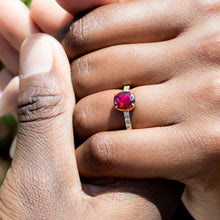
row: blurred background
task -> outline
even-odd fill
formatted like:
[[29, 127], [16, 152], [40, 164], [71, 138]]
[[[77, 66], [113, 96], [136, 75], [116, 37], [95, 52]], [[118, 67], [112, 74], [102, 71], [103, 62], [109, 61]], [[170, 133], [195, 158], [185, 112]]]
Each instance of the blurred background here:
[[[12, 115], [9, 114], [1, 118], [0, 119], [0, 185], [1, 185], [5, 177], [7, 171], [10, 166], [11, 162], [11, 160], [9, 156], [9, 151], [10, 147], [15, 135], [17, 130], [16, 121]], [[32, 0], [22, 0], [29, 8], [31, 1]], [[0, 69], [4, 68], [3, 67], [3, 65], [0, 61]], [[1, 90], [0, 92], [0, 98], [1, 96]]]

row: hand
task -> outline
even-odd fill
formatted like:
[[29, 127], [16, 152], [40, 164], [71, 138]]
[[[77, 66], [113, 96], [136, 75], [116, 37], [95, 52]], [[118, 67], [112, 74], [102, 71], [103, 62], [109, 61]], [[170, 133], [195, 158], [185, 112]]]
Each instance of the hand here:
[[[77, 157], [80, 174], [86, 177], [164, 178], [176, 180], [186, 184], [186, 188], [183, 200], [187, 208], [196, 219], [208, 219], [212, 212], [212, 219], [219, 219], [220, 213], [220, 129], [219, 107], [220, 95], [219, 76], [220, 68], [219, 63], [220, 57], [219, 42], [220, 2], [200, 0], [174, 1], [156, 0], [158, 1], [134, 1], [104, 6], [93, 11], [76, 21], [72, 26], [74, 31], [60, 37], [69, 57], [75, 59], [72, 64], [72, 78], [77, 98], [83, 98], [76, 106], [74, 114], [74, 125], [76, 133], [85, 140], [89, 138], [77, 151]], [[118, 91], [113, 89], [122, 87], [127, 84], [132, 85], [137, 102], [136, 107], [131, 114], [134, 130], [130, 131], [115, 131], [124, 128], [123, 114], [113, 109], [113, 97]], [[103, 16], [106, 22], [102, 22]]]
[[162, 181], [142, 181], [120, 180], [100, 180], [95, 183], [93, 182], [81, 183], [77, 169], [74, 148], [72, 121], [72, 115], [75, 104], [75, 98], [71, 83], [69, 62], [64, 51], [57, 41], [47, 35], [37, 34], [28, 39], [22, 47], [20, 58], [20, 86], [18, 100], [18, 133], [17, 146], [14, 160], [0, 191], [0, 219], [102, 219], [169, 219], [176, 205], [179, 196], [178, 192], [174, 192], [175, 183]]
[[[43, 32], [49, 34], [53, 34], [58, 30], [78, 13], [92, 8], [101, 5], [114, 2], [117, 0], [93, 0], [71, 1], [71, 4], [67, 2], [65, 6], [71, 9], [71, 14], [58, 5], [55, 0], [32, 0], [31, 8], [30, 10], [19, 0], [9, 0], [11, 1], [0, 0], [0, 6], [1, 10], [0, 19], [0, 60], [7, 66], [0, 73], [0, 91], [3, 92], [1, 100], [0, 117], [6, 113], [11, 112], [16, 116], [16, 102], [19, 82], [17, 77], [18, 73], [19, 53], [21, 45], [27, 37], [34, 33]], [[66, 2], [62, 0], [62, 4]]]
[[[58, 5], [55, 0], [32, 0], [30, 11], [20, 0], [14, 0], [8, 1], [0, 0], [0, 6], [1, 10], [0, 19], [0, 60], [4, 63], [6, 67], [0, 71], [0, 117], [10, 112], [14, 115], [15, 119], [17, 116], [17, 109], [16, 102], [18, 94], [19, 80], [18, 74], [19, 52], [21, 46], [24, 40], [31, 34], [39, 32], [44, 32], [48, 34], [53, 34], [59, 30], [66, 23], [73, 18], [73, 16], [80, 12], [94, 7], [100, 5], [114, 2], [117, 0], [95, 0], [71, 1], [71, 3], [66, 3], [64, 6], [71, 10], [72, 15]], [[16, 137], [12, 144], [10, 152], [11, 157], [13, 157], [16, 144]], [[66, 1], [62, 1], [64, 4]]]

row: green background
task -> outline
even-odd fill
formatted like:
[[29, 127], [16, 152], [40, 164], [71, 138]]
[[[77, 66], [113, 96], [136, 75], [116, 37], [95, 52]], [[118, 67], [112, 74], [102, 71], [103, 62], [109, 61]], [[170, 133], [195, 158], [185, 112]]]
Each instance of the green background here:
[[21, 0], [29, 7], [30, 6], [31, 0]]

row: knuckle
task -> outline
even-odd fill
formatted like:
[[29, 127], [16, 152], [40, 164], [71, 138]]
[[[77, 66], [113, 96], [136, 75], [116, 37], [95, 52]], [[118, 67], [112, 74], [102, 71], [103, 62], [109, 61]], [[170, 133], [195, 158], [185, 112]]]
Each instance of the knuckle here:
[[89, 85], [88, 81], [89, 81], [91, 69], [92, 62], [89, 55], [86, 56], [78, 59], [72, 62], [71, 66], [72, 80], [72, 81], [75, 91], [77, 97], [81, 98], [86, 95], [87, 92], [88, 94], [89, 88], [88, 90]]
[[220, 63], [220, 33], [214, 33], [201, 39], [198, 44], [197, 51], [201, 58], [215, 63]]
[[48, 90], [44, 88], [40, 87], [39, 88], [35, 87], [34, 89], [21, 92], [17, 101], [18, 121], [21, 123], [39, 121], [48, 120], [46, 119], [51, 119], [65, 112], [65, 107], [64, 109], [65, 104], [65, 98], [63, 94], [51, 93], [48, 87]]
[[81, 43], [81, 42], [85, 40], [85, 37], [84, 32], [85, 34], [84, 27], [84, 18], [82, 18], [84, 17], [80, 18], [73, 23], [70, 27], [70, 33], [72, 33], [72, 37], [73, 41], [77, 44], [76, 45]]
[[[81, 17], [73, 22], [70, 26], [68, 31], [64, 39], [64, 45], [67, 51], [67, 52], [71, 54], [71, 57], [75, 58], [80, 51], [83, 51], [85, 48], [85, 43], [87, 42], [87, 38], [88, 26], [85, 26], [86, 19], [83, 17]], [[72, 55], [74, 50], [76, 54]]]
[[105, 171], [106, 169], [113, 168], [113, 167], [115, 164], [113, 163], [114, 147], [111, 140], [109, 136], [103, 133], [99, 133], [94, 135], [89, 139], [88, 153], [87, 151], [87, 160], [89, 163], [92, 170], [97, 171]]
[[[87, 105], [84, 105], [84, 100], [81, 100], [75, 107], [74, 111], [73, 124], [74, 122], [75, 131], [78, 135], [82, 136], [86, 135], [87, 132], [91, 129], [90, 127], [90, 123], [89, 123], [91, 119], [90, 116], [90, 114], [92, 118], [92, 108]], [[94, 126], [93, 124], [92, 126]]]

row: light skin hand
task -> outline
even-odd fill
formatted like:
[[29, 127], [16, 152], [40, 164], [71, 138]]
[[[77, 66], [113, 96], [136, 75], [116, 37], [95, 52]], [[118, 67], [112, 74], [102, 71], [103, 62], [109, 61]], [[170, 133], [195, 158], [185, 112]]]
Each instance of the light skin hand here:
[[[220, 65], [219, 40], [220, 2], [201, 0], [171, 1], [156, 0], [158, 1], [131, 1], [113, 5], [104, 6], [93, 11], [75, 21], [72, 26], [73, 31], [59, 37], [69, 57], [74, 60], [72, 64], [72, 79], [77, 99], [82, 99], [77, 103], [74, 113], [74, 119], [75, 133], [85, 141], [77, 150], [77, 157], [80, 174], [86, 178], [102, 177], [153, 178], [163, 178], [176, 180], [186, 184], [183, 200], [187, 208], [196, 219], [207, 219], [212, 212], [212, 219], [219, 219], [220, 195], [220, 142], [219, 127], [220, 123], [219, 112], [219, 79]], [[131, 114], [134, 130], [130, 131], [114, 131], [124, 129], [123, 114], [113, 109], [113, 98], [115, 94], [127, 84], [131, 85], [137, 101], [136, 107]], [[106, 22], [101, 22], [104, 14]]]
[[[171, 216], [179, 197], [178, 193], [173, 190], [176, 186], [174, 182], [156, 181], [108, 180], [100, 180], [95, 183], [89, 182], [81, 182], [77, 170], [74, 146], [72, 123], [73, 113], [75, 105], [74, 100], [75, 98], [71, 83], [69, 62], [63, 49], [59, 43], [50, 36], [41, 34], [37, 34], [28, 39], [23, 46], [21, 50], [20, 67], [20, 86], [18, 100], [18, 133], [17, 146], [14, 160], [5, 180], [0, 190], [0, 219], [7, 219], [110, 219], [169, 219]], [[40, 61], [36, 66], [36, 60]]]
[[114, 3], [116, 0], [91, 0], [87, 1], [85, 0], [74, 2], [74, 9], [72, 9], [71, 4], [66, 4], [67, 7], [71, 8], [71, 14], [58, 5], [55, 0], [32, 0], [30, 11], [20, 0], [12, 0], [8, 1], [0, 0], [0, 6], [1, 10], [0, 19], [0, 60], [5, 64], [5, 68], [0, 73], [0, 91], [3, 92], [7, 86], [7, 91], [14, 91], [11, 93], [5, 92], [1, 95], [5, 97], [3, 100], [8, 100], [5, 102], [1, 101], [0, 117], [1, 116], [11, 111], [16, 117], [16, 103], [12, 101], [17, 97], [13, 95], [18, 93], [18, 84], [14, 83], [9, 84], [10, 80], [14, 77], [18, 75], [19, 52], [21, 45], [26, 38], [32, 34], [42, 32], [49, 34], [53, 34], [58, 31], [58, 30], [78, 13], [103, 4]]
[[[30, 35], [34, 33], [43, 32], [49, 34], [53, 34], [59, 30], [66, 23], [73, 18], [73, 16], [82, 11], [90, 9], [92, 7], [108, 3], [112, 3], [116, 0], [107, 1], [103, 0], [77, 1], [77, 4], [74, 4], [74, 9], [71, 14], [58, 5], [55, 0], [32, 0], [30, 11], [20, 0], [2, 1], [0, 3], [1, 12], [0, 17], [0, 60], [5, 64], [5, 68], [0, 71], [0, 117], [10, 112], [17, 118], [17, 108], [15, 100], [16, 100], [18, 95], [19, 77], [17, 77], [18, 73], [19, 53], [20, 47], [24, 40]], [[14, 139], [10, 153], [11, 157], [13, 157], [16, 142]], [[71, 5], [66, 4], [67, 7], [72, 8]]]

